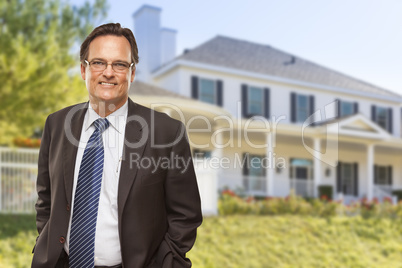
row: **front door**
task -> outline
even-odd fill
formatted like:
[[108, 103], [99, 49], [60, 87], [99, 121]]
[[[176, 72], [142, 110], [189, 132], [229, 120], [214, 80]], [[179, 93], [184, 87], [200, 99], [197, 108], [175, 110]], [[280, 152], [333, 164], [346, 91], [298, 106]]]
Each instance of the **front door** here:
[[357, 196], [358, 194], [358, 164], [356, 163], [350, 163], [340, 162], [338, 163], [337, 172], [337, 192], [343, 194], [347, 196]]
[[290, 187], [296, 195], [306, 197], [312, 197], [313, 195], [312, 167], [312, 161], [307, 159], [291, 159], [290, 164], [291, 162], [290, 169]]

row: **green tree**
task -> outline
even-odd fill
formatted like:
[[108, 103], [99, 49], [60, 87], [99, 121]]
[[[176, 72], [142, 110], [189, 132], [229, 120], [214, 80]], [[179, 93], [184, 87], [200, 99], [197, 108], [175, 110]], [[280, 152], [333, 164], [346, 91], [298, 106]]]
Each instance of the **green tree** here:
[[80, 77], [79, 66], [78, 45], [100, 20], [106, 16], [107, 0], [95, 0], [91, 3], [87, 1], [80, 6], [75, 6], [65, 1], [59, 0], [2, 0], [0, 4], [0, 82], [0, 134], [0, 144], [10, 144], [15, 137], [30, 137], [37, 128], [41, 129], [48, 114], [68, 105], [85, 99], [86, 93], [85, 86]]

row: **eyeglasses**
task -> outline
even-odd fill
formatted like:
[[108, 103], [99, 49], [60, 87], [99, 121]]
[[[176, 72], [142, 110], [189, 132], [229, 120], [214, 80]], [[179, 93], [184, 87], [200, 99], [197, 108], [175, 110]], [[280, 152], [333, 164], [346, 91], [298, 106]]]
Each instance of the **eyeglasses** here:
[[[90, 62], [89, 62], [86, 60], [83, 61], [87, 64], [88, 64], [93, 71], [104, 71], [107, 67], [110, 64], [105, 61], [99, 60], [93, 60]], [[131, 68], [134, 64], [134, 63], [128, 64], [130, 63], [124, 62], [123, 62], [117, 61], [119, 62], [115, 62], [111, 63], [112, 67], [113, 70], [118, 73], [123, 73], [127, 71], [127, 69]]]

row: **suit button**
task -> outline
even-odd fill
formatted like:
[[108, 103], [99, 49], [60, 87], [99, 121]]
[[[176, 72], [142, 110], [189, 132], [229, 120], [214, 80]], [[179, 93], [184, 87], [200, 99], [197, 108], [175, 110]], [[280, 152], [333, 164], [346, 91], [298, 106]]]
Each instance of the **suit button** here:
[[61, 236], [59, 240], [59, 242], [63, 244], [64, 242], [65, 244], [65, 237]]
[[67, 211], [70, 211], [70, 205], [67, 205], [66, 208]]

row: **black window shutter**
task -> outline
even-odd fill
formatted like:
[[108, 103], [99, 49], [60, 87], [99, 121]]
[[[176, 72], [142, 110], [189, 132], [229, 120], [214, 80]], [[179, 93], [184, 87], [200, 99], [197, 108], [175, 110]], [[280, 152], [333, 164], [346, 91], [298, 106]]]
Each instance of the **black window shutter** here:
[[374, 180], [374, 184], [378, 184], [378, 166], [376, 165], [374, 165], [374, 169], [373, 172], [374, 172], [373, 176]]
[[248, 169], [249, 161], [249, 153], [243, 153], [243, 164], [244, 162], [243, 169], [243, 174], [244, 176], [248, 176], [249, 174], [249, 167]]
[[373, 105], [371, 107], [371, 117], [372, 121], [376, 122], [376, 107], [377, 106]]
[[292, 92], [291, 93], [291, 112], [290, 110], [291, 114], [291, 122], [295, 123], [296, 121], [296, 93]]
[[243, 117], [248, 117], [248, 102], [247, 89], [248, 89], [247, 85], [243, 84], [241, 86], [242, 105], [242, 113]]
[[195, 99], [198, 99], [198, 77], [194, 76], [192, 76], [191, 79], [191, 97]]
[[216, 84], [217, 88], [217, 105], [222, 107], [223, 105], [223, 82], [221, 80], [217, 80]]
[[336, 191], [338, 192], [336, 193], [340, 193], [342, 192], [341, 181], [341, 170], [342, 162], [338, 161], [337, 170], [337, 175], [336, 173], [337, 179], [337, 184], [336, 182], [337, 187]]
[[[309, 100], [310, 107], [309, 108], [310, 112], [310, 116], [314, 113], [315, 109], [315, 99], [313, 95], [310, 95]], [[310, 120], [312, 126], [314, 126], [316, 122], [315, 123], [315, 119], [313, 116]]]
[[354, 102], [354, 114], [360, 113], [359, 112], [359, 106], [358, 102]]
[[388, 173], [389, 185], [391, 185], [392, 187], [393, 183], [393, 176], [392, 172], [393, 170], [392, 166], [388, 166]]
[[313, 95], [310, 95], [309, 100], [310, 108], [309, 106], [310, 114], [311, 115], [314, 113], [315, 109], [315, 99]]
[[267, 119], [269, 119], [270, 115], [270, 92], [269, 88], [264, 88], [264, 114]]
[[354, 168], [354, 195], [357, 196], [358, 196], [358, 187], [359, 183], [358, 182], [359, 178], [358, 173], [358, 163], [355, 163], [353, 164]]
[[388, 110], [388, 130], [392, 135], [393, 131], [393, 110], [394, 109], [390, 108]]
[[336, 104], [335, 109], [335, 117], [338, 118], [341, 116], [341, 101], [339, 99], [335, 99]]

